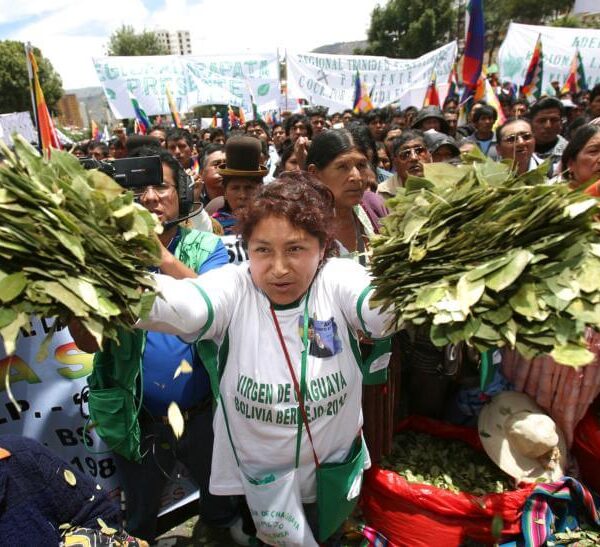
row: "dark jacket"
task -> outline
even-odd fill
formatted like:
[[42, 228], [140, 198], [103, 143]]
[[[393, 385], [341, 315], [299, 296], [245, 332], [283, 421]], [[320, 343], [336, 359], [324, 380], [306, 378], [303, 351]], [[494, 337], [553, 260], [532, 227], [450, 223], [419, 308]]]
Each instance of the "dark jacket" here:
[[[0, 459], [0, 545], [15, 546], [56, 547], [60, 541], [59, 526], [64, 523], [95, 529], [99, 527], [97, 519], [101, 518], [109, 527], [120, 528], [120, 507], [111, 501], [105, 492], [96, 488], [96, 484], [38, 442], [18, 435], [0, 435], [0, 447], [10, 453]], [[73, 486], [64, 477], [65, 470], [70, 470], [77, 480]]]

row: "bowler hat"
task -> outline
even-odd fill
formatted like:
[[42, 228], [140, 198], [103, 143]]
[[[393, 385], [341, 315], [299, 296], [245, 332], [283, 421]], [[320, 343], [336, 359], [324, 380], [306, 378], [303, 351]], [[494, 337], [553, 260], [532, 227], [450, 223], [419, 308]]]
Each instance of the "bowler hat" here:
[[260, 164], [260, 157], [262, 150], [261, 141], [254, 137], [246, 136], [236, 136], [228, 139], [225, 145], [225, 149], [226, 161], [218, 166], [218, 173], [223, 176], [245, 177], [252, 178], [264, 177], [268, 172], [266, 166]]

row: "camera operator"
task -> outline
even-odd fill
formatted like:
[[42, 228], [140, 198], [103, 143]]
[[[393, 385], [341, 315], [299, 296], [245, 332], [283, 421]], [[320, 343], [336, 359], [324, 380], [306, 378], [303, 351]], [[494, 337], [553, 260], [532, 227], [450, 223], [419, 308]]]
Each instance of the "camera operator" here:
[[[126, 497], [127, 525], [132, 534], [151, 542], [155, 541], [157, 519], [163, 490], [177, 463], [183, 463], [200, 490], [200, 515], [203, 523], [213, 528], [227, 528], [236, 520], [231, 498], [211, 495], [208, 490], [213, 446], [212, 407], [209, 379], [195, 345], [186, 343], [175, 336], [152, 332], [143, 332], [143, 338], [131, 332], [120, 332], [118, 345], [109, 341], [95, 356], [93, 373], [89, 380], [90, 394], [96, 385], [104, 386], [116, 381], [119, 386], [123, 378], [104, 378], [107, 369], [117, 376], [121, 371], [142, 369], [143, 405], [138, 417], [141, 441], [138, 454], [128, 454], [107, 442], [115, 452]], [[228, 263], [228, 255], [221, 239], [210, 233], [185, 228], [177, 220], [184, 221], [192, 207], [190, 181], [179, 162], [163, 148], [145, 146], [130, 152], [129, 157], [159, 156], [162, 166], [162, 183], [132, 188], [139, 203], [158, 216], [165, 229], [159, 237], [163, 254], [158, 272], [180, 279], [193, 277]], [[184, 433], [177, 440], [167, 417], [170, 402], [177, 402], [184, 419]], [[191, 364], [192, 373], [175, 374], [184, 360]], [[80, 338], [71, 330], [79, 347]], [[90, 414], [94, 420], [94, 408], [90, 404]]]

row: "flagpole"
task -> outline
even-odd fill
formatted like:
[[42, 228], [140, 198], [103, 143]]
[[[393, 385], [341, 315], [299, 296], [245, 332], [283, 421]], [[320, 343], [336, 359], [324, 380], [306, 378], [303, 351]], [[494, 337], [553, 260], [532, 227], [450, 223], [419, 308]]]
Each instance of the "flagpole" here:
[[285, 98], [285, 102], [286, 106], [285, 110], [289, 112], [288, 99], [289, 80], [288, 75], [288, 67], [287, 48], [285, 51], [284, 59], [285, 57], [286, 77], [286, 81]]
[[38, 113], [37, 106], [37, 99], [35, 95], [35, 91], [33, 83], [33, 68], [30, 61], [29, 53], [34, 54], [29, 41], [25, 46], [26, 63], [28, 71], [29, 82], [34, 119], [36, 127], [38, 138], [38, 144], [41, 151], [42, 147], [42, 139]]

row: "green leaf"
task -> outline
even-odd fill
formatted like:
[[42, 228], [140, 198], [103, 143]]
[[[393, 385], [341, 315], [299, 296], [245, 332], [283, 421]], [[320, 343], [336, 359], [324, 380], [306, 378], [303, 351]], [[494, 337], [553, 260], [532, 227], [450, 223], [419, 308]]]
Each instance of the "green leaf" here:
[[570, 218], [574, 218], [591, 209], [597, 207], [598, 201], [596, 198], [578, 202], [568, 205], [565, 209], [565, 215]]
[[16, 316], [14, 320], [0, 329], [0, 335], [3, 340], [6, 355], [12, 355], [16, 350], [16, 341], [19, 335], [21, 328], [29, 324], [29, 315], [20, 311]]
[[540, 311], [539, 309], [535, 285], [531, 283], [525, 283], [519, 288], [518, 292], [509, 299], [509, 302], [514, 311], [529, 319], [534, 319], [538, 316]]
[[10, 308], [0, 308], [0, 328], [2, 328], [9, 324], [15, 320], [17, 316], [17, 312]]
[[88, 317], [88, 307], [84, 301], [58, 282], [40, 282], [40, 285], [43, 286], [44, 291], [49, 295], [57, 302], [63, 305], [71, 311], [74, 316], [81, 317]]
[[440, 286], [442, 287], [423, 288], [419, 293], [416, 300], [416, 306], [420, 308], [429, 308], [441, 300], [444, 296], [447, 290], [447, 287]]
[[486, 284], [483, 279], [469, 280], [467, 275], [462, 275], [457, 284], [457, 300], [460, 302], [462, 311], [465, 315], [469, 313], [470, 308], [479, 301], [484, 292]]
[[27, 281], [26, 276], [21, 272], [8, 275], [1, 280], [0, 281], [0, 300], [5, 303], [12, 301], [21, 294], [27, 285]]
[[85, 252], [79, 238], [76, 236], [64, 231], [60, 231], [56, 233], [56, 237], [67, 250], [77, 259], [79, 263], [84, 264], [85, 262]]
[[590, 351], [586, 347], [574, 344], [567, 344], [565, 345], [556, 347], [550, 354], [557, 363], [577, 367], [586, 365], [592, 363], [596, 356]]
[[512, 256], [510, 262], [503, 267], [492, 272], [485, 277], [485, 285], [494, 291], [499, 292], [511, 285], [518, 279], [534, 256], [533, 254], [526, 250], [518, 249]]

